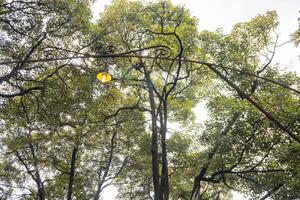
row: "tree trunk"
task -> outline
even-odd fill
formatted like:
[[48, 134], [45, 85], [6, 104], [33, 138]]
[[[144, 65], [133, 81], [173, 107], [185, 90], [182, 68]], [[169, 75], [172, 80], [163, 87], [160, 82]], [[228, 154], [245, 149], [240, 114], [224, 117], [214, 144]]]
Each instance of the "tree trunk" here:
[[69, 175], [69, 179], [68, 190], [67, 200], [72, 200], [73, 186], [74, 179], [75, 173], [75, 169], [76, 159], [78, 151], [78, 144], [75, 144], [77, 145], [73, 148], [72, 153], [71, 163]]
[[196, 176], [194, 179], [194, 184], [192, 193], [191, 198], [191, 200], [200, 200], [200, 181], [201, 181], [199, 177], [200, 176]]
[[168, 168], [167, 149], [166, 141], [167, 125], [167, 107], [166, 100], [164, 100], [163, 103], [163, 111], [158, 113], [160, 113], [161, 135], [161, 139], [162, 151], [162, 168], [161, 187], [161, 200], [168, 200], [169, 198], [169, 185]]
[[206, 172], [208, 167], [206, 166], [204, 167], [203, 167], [201, 171], [194, 179], [194, 184], [192, 193], [191, 198], [191, 200], [200, 200], [201, 195], [200, 191], [201, 187], [201, 180], [204, 176]]
[[159, 175], [159, 171], [158, 152], [158, 143], [157, 124], [157, 120], [155, 104], [154, 93], [154, 89], [150, 77], [149, 73], [144, 65], [144, 71], [147, 82], [147, 87], [148, 87], [151, 116], [152, 128], [151, 148], [152, 162], [152, 172], [153, 178], [154, 196], [154, 200], [160, 200], [160, 190]]
[[40, 175], [38, 167], [38, 162], [35, 151], [33, 144], [30, 141], [29, 145], [30, 149], [33, 159], [34, 169], [35, 173], [35, 177], [34, 179], [36, 183], [38, 191], [37, 195], [39, 200], [45, 200], [45, 192], [43, 182]]
[[37, 184], [38, 190], [38, 196], [39, 200], [45, 200], [45, 194], [43, 182], [41, 180], [40, 175], [38, 171], [36, 171]]
[[111, 145], [110, 143], [111, 148], [110, 150], [108, 159], [107, 164], [105, 167], [105, 170], [103, 175], [101, 178], [101, 174], [99, 174], [99, 178], [96, 192], [94, 196], [94, 200], [98, 200], [100, 199], [100, 195], [103, 189], [103, 186], [105, 182], [107, 177], [112, 163], [114, 151], [115, 146], [114, 141], [117, 134], [117, 132], [114, 132], [111, 139]]
[[154, 200], [159, 200], [160, 194], [159, 174], [159, 170], [158, 153], [158, 140], [156, 119], [155, 106], [154, 101], [153, 92], [152, 90], [152, 94], [150, 91], [149, 100], [150, 98], [151, 109], [152, 127], [151, 149], [152, 161], [152, 170], [153, 176], [154, 194]]
[[223, 140], [223, 139], [228, 133], [231, 129], [235, 122], [236, 122], [240, 115], [240, 113], [235, 113], [230, 120], [227, 125], [221, 133], [219, 138], [212, 150], [208, 153], [207, 161], [206, 162], [203, 166], [200, 172], [194, 179], [194, 184], [191, 196], [191, 200], [200, 200], [201, 195], [200, 194], [201, 185], [201, 181], [205, 175], [208, 168], [212, 160], [217, 152], [219, 148], [219, 146]]

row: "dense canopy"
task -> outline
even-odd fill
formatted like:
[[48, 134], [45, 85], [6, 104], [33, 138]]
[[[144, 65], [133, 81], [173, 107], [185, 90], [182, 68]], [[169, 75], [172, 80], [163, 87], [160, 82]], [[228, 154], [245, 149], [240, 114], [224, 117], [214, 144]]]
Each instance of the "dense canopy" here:
[[[276, 51], [280, 47], [276, 30], [279, 23], [275, 10], [259, 14], [249, 21], [237, 23], [227, 35], [221, 29], [214, 31], [198, 30], [198, 21], [186, 8], [172, 4], [170, 0], [150, 2], [123, 0], [113, 0], [94, 24], [91, 20], [91, 6], [93, 2], [89, 0], [0, 0], [0, 199], [36, 199], [43, 200], [100, 199], [105, 188], [114, 187], [118, 190], [117, 199], [132, 200], [148, 199], [159, 200], [204, 200], [215, 199], [230, 200], [234, 190], [247, 196], [251, 199], [295, 200], [300, 198], [300, 77], [294, 72], [280, 70], [284, 67], [272, 61]], [[198, 123], [193, 109], [199, 104], [204, 105], [208, 113], [207, 120]], [[299, 45], [299, 29], [290, 35], [295, 45]], [[99, 82], [99, 72], [108, 76], [111, 80]]]

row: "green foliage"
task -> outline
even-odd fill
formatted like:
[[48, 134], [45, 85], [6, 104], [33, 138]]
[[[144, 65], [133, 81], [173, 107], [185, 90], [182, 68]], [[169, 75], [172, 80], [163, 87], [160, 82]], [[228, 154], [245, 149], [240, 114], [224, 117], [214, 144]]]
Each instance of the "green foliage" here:
[[[111, 138], [113, 133], [117, 133], [115, 144], [113, 148], [114, 153], [114, 157], [109, 170], [109, 176], [115, 176], [112, 174], [117, 172], [124, 161], [123, 157], [128, 155], [131, 150], [128, 148], [136, 145], [132, 142], [143, 135], [143, 127], [142, 125], [143, 117], [140, 112], [130, 111], [125, 111], [110, 120], [107, 116], [114, 114], [118, 108], [135, 103], [135, 98], [128, 96], [126, 99], [123, 94], [117, 89], [113, 87], [102, 90], [100, 95], [93, 94], [93, 84], [91, 84], [89, 75], [75, 68], [65, 68], [60, 71], [59, 75], [48, 79], [46, 83], [47, 87], [44, 93], [37, 102], [34, 96], [27, 95], [13, 99], [1, 108], [1, 118], [5, 124], [3, 128], [4, 134], [2, 140], [5, 149], [2, 153], [6, 155], [4, 160], [8, 159], [7, 162], [11, 159], [18, 161], [15, 168], [21, 176], [10, 176], [8, 181], [12, 181], [22, 185], [27, 185], [30, 179], [30, 174], [26, 167], [30, 170], [37, 170], [43, 175], [45, 183], [45, 191], [48, 198], [55, 199], [61, 199], [65, 196], [69, 178], [68, 174], [69, 170], [73, 145], [79, 145], [80, 149], [76, 161], [78, 165], [74, 188], [78, 191], [73, 194], [78, 198], [93, 197], [95, 186], [101, 177], [97, 173], [105, 168], [111, 146]], [[3, 176], [9, 176], [9, 171], [5, 170]], [[86, 188], [82, 185], [91, 185], [91, 187]], [[5, 191], [8, 196], [10, 191]], [[35, 191], [33, 186], [28, 185]], [[125, 123], [131, 121], [135, 123]]]
[[[186, 62], [188, 59], [214, 63], [219, 71], [296, 134], [300, 132], [299, 116], [300, 110], [299, 95], [283, 86], [300, 90], [300, 79], [296, 73], [282, 72], [271, 62], [276, 48], [276, 28], [279, 24], [275, 10], [255, 17], [251, 21], [236, 24], [228, 35], [219, 30], [213, 32], [197, 30], [197, 19], [187, 10], [168, 1], [148, 2], [114, 0], [105, 10], [95, 25], [90, 22], [90, 1], [60, 0], [27, 2], [29, 7], [22, 1], [5, 1], [7, 6], [0, 6], [0, 28], [5, 36], [0, 53], [2, 59], [44, 59], [98, 53], [102, 54], [131, 52], [130, 57], [94, 59], [102, 65], [97, 66], [84, 59], [51, 62], [7, 64], [2, 72], [0, 95], [13, 94], [1, 102], [0, 113], [0, 199], [13, 199], [16, 194], [21, 199], [37, 199], [44, 192], [44, 199], [66, 199], [71, 178], [72, 161], [74, 165], [73, 199], [99, 199], [104, 188], [112, 184], [119, 189], [118, 199], [151, 199], [153, 195], [152, 159], [153, 147], [153, 122], [158, 134], [159, 180], [162, 176], [163, 142], [166, 142], [170, 199], [190, 199], [195, 178], [200, 177], [199, 188], [201, 199], [232, 199], [231, 190], [237, 190], [257, 200], [269, 192], [272, 199], [286, 200], [299, 198], [300, 182], [299, 145], [271, 122], [241, 95], [219, 79], [204, 65]], [[195, 115], [191, 110], [201, 101], [205, 101], [209, 119], [199, 125], [195, 121]], [[102, 85], [95, 81], [95, 73], [103, 66], [108, 66], [114, 81]], [[181, 130], [172, 131], [167, 125], [174, 123], [180, 124]], [[30, 91], [38, 85], [40, 92]], [[151, 94], [153, 98], [154, 109], [150, 105]], [[297, 44], [297, 31], [293, 37]], [[14, 6], [20, 10], [13, 10]]]
[[43, 62], [36, 64], [29, 64], [24, 62], [33, 59], [54, 59], [64, 56], [73, 56], [74, 52], [81, 50], [89, 38], [88, 35], [91, 31], [90, 22], [90, 2], [86, 0], [81, 1], [71, 0], [66, 1], [62, 0], [37, 1], [5, 1], [0, 5], [0, 9], [3, 10], [0, 16], [0, 24], [1, 36], [0, 53], [1, 59], [7, 61], [15, 60], [23, 62], [15, 64], [7, 64], [1, 66], [1, 76], [0, 80], [1, 84], [1, 97], [11, 97], [37, 90], [42, 90], [43, 86], [43, 80], [36, 80], [41, 74], [51, 69], [54, 74], [58, 66], [65, 65], [65, 62], [51, 62], [49, 63]]
[[295, 43], [295, 44], [297, 48], [300, 42], [300, 18], [299, 16], [298, 21], [299, 25], [298, 30], [295, 31], [291, 36], [292, 41]]

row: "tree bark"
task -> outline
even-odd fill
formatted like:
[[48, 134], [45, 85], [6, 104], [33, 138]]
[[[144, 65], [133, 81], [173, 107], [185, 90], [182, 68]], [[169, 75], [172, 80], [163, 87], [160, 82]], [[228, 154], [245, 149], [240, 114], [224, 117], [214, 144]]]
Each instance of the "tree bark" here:
[[157, 120], [155, 104], [154, 93], [154, 89], [150, 77], [150, 75], [145, 66], [144, 67], [144, 71], [147, 82], [147, 85], [149, 94], [150, 110], [151, 114], [152, 132], [151, 145], [152, 165], [153, 186], [154, 188], [154, 200], [160, 200], [160, 190], [159, 175], [159, 171], [158, 152], [158, 143], [157, 124]]
[[38, 196], [39, 200], [45, 200], [45, 194], [43, 182], [41, 180], [40, 175], [38, 171], [36, 171], [37, 184], [38, 190]]
[[70, 169], [69, 176], [68, 191], [67, 200], [72, 200], [73, 186], [75, 173], [76, 161], [78, 150], [78, 144], [75, 144], [77, 145], [73, 148], [72, 152], [71, 163]]
[[160, 113], [161, 134], [162, 155], [162, 168], [161, 187], [161, 199], [164, 200], [168, 200], [169, 198], [169, 181], [168, 168], [167, 149], [166, 141], [167, 125], [167, 107], [166, 100], [165, 98], [162, 104], [163, 104], [163, 109]]
[[37, 195], [39, 200], [45, 200], [45, 192], [43, 182], [40, 175], [38, 167], [38, 162], [35, 151], [33, 144], [30, 141], [29, 145], [31, 153], [33, 158], [33, 162], [35, 174], [35, 179], [34, 179], [36, 183], [38, 189], [38, 193]]
[[200, 200], [201, 194], [200, 196], [201, 181], [204, 177], [209, 166], [211, 161], [215, 155], [218, 149], [220, 144], [223, 140], [223, 139], [228, 133], [231, 129], [235, 122], [236, 122], [240, 115], [240, 113], [235, 113], [232, 118], [222, 132], [221, 131], [220, 137], [213, 148], [208, 154], [207, 161], [203, 166], [199, 173], [194, 179], [194, 184], [191, 196], [191, 200]]
[[203, 167], [201, 171], [194, 179], [194, 184], [192, 193], [191, 198], [191, 200], [200, 200], [200, 198], [201, 194], [200, 196], [201, 181], [205, 174], [207, 170], [208, 166], [204, 166], [206, 167]]
[[112, 164], [113, 157], [115, 145], [115, 138], [117, 134], [117, 132], [114, 132], [112, 136], [110, 146], [111, 148], [109, 152], [109, 155], [107, 163], [105, 167], [105, 170], [103, 175], [102, 178], [100, 173], [99, 175], [99, 179], [97, 187], [97, 190], [94, 196], [94, 200], [98, 200], [100, 199], [100, 195], [103, 189], [103, 184], [104, 186], [105, 181], [107, 181], [107, 177]]

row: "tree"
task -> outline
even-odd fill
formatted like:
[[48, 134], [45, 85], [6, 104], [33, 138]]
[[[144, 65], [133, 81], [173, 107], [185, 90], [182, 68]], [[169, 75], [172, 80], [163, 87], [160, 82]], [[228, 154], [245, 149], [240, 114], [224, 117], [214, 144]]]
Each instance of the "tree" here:
[[[293, 91], [292, 85], [298, 82], [296, 77], [293, 74], [282, 76], [285, 81], [273, 81], [276, 76], [280, 76], [275, 69], [270, 69], [277, 44], [277, 35], [273, 34], [275, 29], [278, 24], [275, 12], [270, 12], [263, 16], [259, 16], [255, 18], [250, 22], [237, 24], [230, 35], [223, 35], [221, 32], [217, 33], [201, 32], [199, 38], [201, 40], [193, 40], [189, 41], [194, 45], [196, 42], [201, 50], [189, 52], [188, 42], [181, 46], [180, 43], [181, 38], [188, 39], [187, 36], [178, 35], [179, 41], [177, 49], [179, 49], [179, 53], [174, 55], [173, 60], [175, 60], [170, 67], [170, 71], [166, 70], [168, 65], [168, 61], [153, 62], [150, 66], [151, 73], [147, 72], [148, 61], [141, 60], [136, 63], [123, 65], [119, 62], [117, 62], [118, 67], [121, 68], [128, 77], [131, 69], [138, 69], [144, 75], [144, 79], [137, 78], [133, 79], [134, 85], [147, 90], [149, 94], [150, 110], [152, 122], [152, 170], [155, 195], [154, 199], [168, 199], [168, 184], [169, 180], [164, 180], [168, 173], [168, 169], [163, 169], [168, 165], [164, 155], [167, 157], [164, 134], [167, 130], [165, 121], [172, 119], [172, 115], [167, 113], [172, 104], [172, 99], [169, 95], [168, 91], [179, 88], [181, 89], [180, 93], [187, 97], [192, 97], [185, 95], [194, 93], [193, 86], [199, 90], [199, 85], [193, 80], [192, 84], [188, 84], [188, 88], [177, 86], [177, 80], [185, 79], [184, 80], [195, 79], [195, 73], [191, 74], [191, 78], [189, 72], [196, 71], [199, 73], [199, 68], [192, 66], [185, 77], [175, 76], [176, 69], [181, 69], [181, 62], [182, 58], [189, 60], [188, 56], [181, 54], [183, 52], [193, 57], [207, 58], [207, 62], [216, 63], [218, 64], [206, 64], [210, 69], [229, 84], [229, 88], [223, 85], [219, 90], [229, 92], [228, 96], [233, 95], [234, 98], [238, 98], [246, 99], [263, 113], [276, 124], [274, 132], [284, 133], [276, 128], [276, 126], [281, 127], [298, 141], [297, 136], [292, 133], [298, 131], [296, 126], [286, 126], [281, 124], [289, 124], [290, 118], [285, 118], [276, 119], [281, 115], [279, 110], [274, 110], [274, 112], [269, 112], [265, 108], [270, 106], [263, 102], [253, 101], [258, 97], [263, 98], [268, 92], [263, 90], [264, 96], [255, 96], [256, 91], [261, 87], [265, 87], [269, 81], [286, 89]], [[151, 37], [151, 44], [155, 44], [156, 38], [164, 38], [163, 42], [159, 40], [159, 44], [169, 46], [169, 43], [176, 44], [175, 42], [164, 43], [165, 41], [172, 40], [172, 36], [176, 35], [177, 31], [186, 26], [184, 20], [180, 21], [180, 17], [176, 20], [176, 10], [173, 14], [170, 8], [166, 9], [169, 3], [163, 2], [143, 7], [137, 3], [124, 4], [117, 1], [106, 12], [99, 21], [101, 26], [104, 26], [105, 20], [113, 23], [117, 28], [111, 25], [112, 44], [128, 51], [139, 48], [141, 49], [152, 45], [147, 45], [147, 38]], [[220, 182], [212, 178], [206, 179], [205, 174], [209, 164], [204, 164], [197, 176], [196, 175], [192, 198], [197, 199], [202, 198], [203, 194], [199, 193], [201, 180], [205, 178], [207, 182]], [[226, 136], [235, 122], [228, 119], [223, 118], [222, 121], [228, 121], [230, 127], [224, 126], [224, 131], [220, 130], [222, 138]], [[161, 152], [162, 160], [162, 171], [159, 176], [158, 168], [157, 147], [162, 148]], [[151, 22], [156, 22], [155, 25], [149, 24], [144, 27], [148, 12], [148, 8], [150, 13], [155, 13], [149, 16]], [[213, 148], [212, 153], [208, 153], [208, 160], [212, 160], [217, 149]], [[160, 74], [163, 81], [159, 82], [159, 78], [151, 78], [152, 73]], [[292, 94], [289, 105], [292, 105], [297, 101], [297, 97]], [[136, 16], [132, 16], [132, 13], [142, 13], [142, 21]], [[179, 104], [175, 107], [176, 111], [184, 104], [188, 105], [186, 100], [183, 104]], [[158, 146], [157, 139], [160, 132], [161, 146]], [[172, 50], [177, 48], [173, 45], [170, 51], [170, 57], [172, 58]], [[237, 164], [232, 166], [230, 171], [240, 164], [237, 159]], [[175, 24], [172, 30], [172, 23], [181, 21], [182, 23]], [[147, 50], [146, 57], [151, 55], [151, 51]], [[217, 191], [212, 195], [219, 196], [220, 192]], [[285, 94], [291, 91], [279, 90]], [[239, 156], [235, 155], [236, 158], [242, 159], [243, 155]], [[169, 77], [176, 78], [169, 82]], [[294, 77], [287, 82], [287, 77]], [[244, 148], [249, 149], [244, 142]], [[162, 55], [152, 54], [157, 57]], [[184, 74], [184, 69], [179, 73]], [[208, 73], [205, 69], [202, 73]], [[273, 99], [279, 99], [276, 95]], [[128, 10], [123, 8], [128, 6]], [[260, 54], [264, 56], [262, 60]], [[295, 92], [299, 94], [297, 88]], [[260, 115], [257, 111], [255, 115]], [[292, 120], [292, 125], [296, 122]], [[142, 194], [147, 195], [146, 191]], [[131, 46], [137, 43], [137, 46]], [[248, 131], [253, 134], [254, 131]], [[244, 102], [245, 106], [249, 106]], [[239, 119], [237, 116], [235, 120]]]
[[[7, 51], [1, 54], [9, 62], [2, 62], [11, 69], [3, 76], [8, 78], [3, 81], [11, 83], [27, 70], [29, 79], [19, 80], [19, 92], [12, 88], [13, 84], [2, 87], [11, 93], [3, 93], [4, 100], [1, 105], [1, 122], [3, 126], [0, 173], [3, 197], [10, 198], [23, 188], [22, 198], [35, 199], [99, 199], [104, 188], [113, 183], [119, 188], [119, 199], [152, 199], [156, 200], [179, 199], [231, 199], [231, 190], [237, 190], [258, 199], [294, 199], [299, 197], [299, 166], [297, 161], [299, 150], [299, 76], [290, 72], [281, 73], [277, 65], [272, 63], [277, 46], [278, 36], [275, 31], [278, 24], [276, 12], [272, 11], [259, 15], [248, 22], [237, 24], [229, 35], [220, 30], [213, 32], [197, 30], [197, 22], [184, 7], [174, 6], [169, 0], [150, 3], [115, 0], [101, 15], [96, 24], [88, 23], [88, 3], [84, 1], [68, 2], [53, 1], [51, 5], [19, 2], [4, 3], [0, 10], [3, 17], [29, 9], [28, 18], [30, 22], [31, 13], [38, 13], [54, 9], [54, 15], [61, 23], [66, 16], [75, 16], [74, 29], [62, 24], [59, 28], [61, 34], [56, 36], [47, 32], [45, 39], [62, 42], [63, 48], [55, 46], [49, 59], [44, 48], [47, 44], [41, 41], [23, 61], [22, 51], [14, 53], [21, 58], [13, 58]], [[203, 99], [206, 103], [210, 118], [202, 125], [195, 124], [192, 108]], [[98, 70], [108, 70], [113, 76], [113, 83], [102, 85], [96, 83], [94, 78]], [[12, 38], [19, 35], [13, 29], [8, 29], [7, 35]], [[170, 128], [172, 123], [179, 123], [181, 128], [175, 132]], [[40, 83], [43, 89], [38, 93], [32, 91]], [[24, 38], [28, 44], [36, 44], [30, 37]], [[36, 63], [45, 63], [41, 69]], [[32, 5], [39, 9], [33, 12]], [[67, 7], [67, 15], [63, 11]]]
[[[272, 34], [278, 23], [275, 12], [270, 12], [263, 16], [258, 16], [249, 22], [237, 24], [233, 29], [231, 35], [224, 35], [221, 33], [215, 33], [203, 32], [201, 38], [204, 48], [212, 59], [221, 66], [227, 66], [223, 68], [226, 79], [230, 80], [254, 99], [259, 99], [259, 105], [273, 110], [271, 112], [285, 124], [289, 124], [289, 128], [295, 132], [299, 132], [299, 127], [295, 119], [296, 112], [300, 112], [293, 106], [298, 104], [298, 95], [283, 89], [275, 85], [245, 74], [243, 72], [259, 75], [263, 74], [263, 77], [274, 80], [276, 78], [285, 85], [298, 87], [299, 79], [296, 75], [291, 73], [283, 74], [279, 74], [276, 68], [271, 66], [271, 62], [274, 55], [277, 43], [277, 37], [275, 34], [275, 41], [272, 41]], [[215, 125], [211, 125], [208, 127], [220, 127], [221, 129], [217, 129], [219, 133], [217, 137], [212, 139], [214, 145], [208, 153], [206, 164], [203, 165], [195, 179], [193, 192], [197, 194], [194, 198], [201, 198], [196, 196], [200, 194], [201, 182], [205, 182], [218, 183], [223, 181], [226, 186], [228, 183], [222, 172], [229, 174], [236, 168], [243, 168], [244, 163], [240, 163], [246, 158], [250, 158], [261, 157], [260, 161], [255, 164], [251, 162], [244, 165], [252, 166], [251, 170], [246, 172], [245, 180], [254, 175], [256, 167], [263, 168], [267, 158], [272, 154], [274, 146], [285, 146], [287, 142], [285, 137], [275, 136], [282, 131], [267, 122], [267, 126], [260, 123], [265, 119], [253, 120], [261, 115], [255, 111], [251, 120], [246, 119], [251, 116], [249, 112], [252, 108], [242, 99], [246, 98], [240, 94], [231, 93], [231, 88], [225, 89], [227, 87], [222, 85], [220, 91], [225, 92], [226, 95], [218, 95], [219, 100], [213, 104], [212, 109], [218, 112], [225, 108], [224, 113], [215, 115], [216, 120], [222, 116], [219, 123]], [[235, 122], [241, 128], [245, 122], [249, 124], [255, 129], [251, 131], [246, 129], [240, 130], [233, 136], [234, 141], [227, 142], [243, 153], [239, 155], [240, 152], [233, 149], [229, 151], [233, 159], [225, 167], [214, 172], [211, 177], [207, 179], [205, 175], [214, 159], [222, 141], [230, 137], [228, 134], [236, 129]], [[237, 146], [238, 142], [236, 139], [238, 133], [242, 133], [245, 141], [244, 146]], [[231, 94], [233, 99], [234, 109], [228, 117], [230, 107], [226, 106], [231, 100], [227, 99]], [[262, 138], [256, 140], [259, 130], [263, 133], [268, 133], [272, 139]], [[259, 151], [255, 150], [253, 155], [244, 156], [244, 153], [258, 147]], [[264, 173], [273, 172], [276, 165], [272, 164], [272, 169], [264, 171]], [[253, 135], [247, 140], [245, 135], [248, 131]], [[258, 55], [263, 55], [266, 59], [265, 64]], [[231, 68], [238, 69], [239, 73], [232, 73]], [[236, 173], [236, 175], [243, 179], [244, 173]], [[249, 179], [258, 185], [262, 183], [256, 182], [253, 178]], [[239, 105], [242, 105], [243, 111], [239, 112]], [[238, 123], [241, 117], [246, 121]], [[279, 165], [275, 171], [279, 170], [283, 167]], [[259, 145], [259, 141], [264, 143], [264, 145]], [[267, 150], [264, 156], [260, 154]], [[226, 96], [227, 101], [221, 100]], [[263, 174], [260, 174], [259, 178], [263, 178]], [[222, 125], [226, 120], [228, 124]], [[277, 156], [274, 156], [272, 162], [274, 161]], [[297, 173], [292, 176], [298, 177]], [[229, 177], [234, 181], [236, 178]], [[281, 109], [282, 104], [286, 105]], [[268, 146], [265, 141], [269, 141]], [[248, 146], [252, 144], [256, 147]], [[262, 173], [259, 169], [257, 173]], [[267, 190], [272, 190], [272, 188], [268, 188]], [[265, 54], [266, 51], [270, 55]], [[276, 185], [271, 187], [276, 188]]]
[[[59, 1], [53, 0], [49, 1], [39, 0], [34, 0], [30, 1], [1, 1], [0, 8], [0, 31], [1, 29], [0, 44], [1, 47], [0, 54], [2, 61], [8, 61], [9, 64], [1, 65], [1, 75], [0, 80], [1, 86], [0, 97], [8, 98], [22, 95], [26, 93], [31, 93], [44, 90], [44, 80], [37, 80], [36, 77], [51, 66], [54, 73], [68, 63], [75, 64], [70, 59], [62, 62], [58, 61], [49, 63], [42, 62], [34, 63], [27, 63], [28, 60], [35, 59], [53, 59], [62, 56], [72, 56], [83, 51], [87, 42], [81, 35], [86, 33], [90, 28], [89, 17], [90, 19], [89, 1]], [[31, 88], [23, 86], [27, 83], [31, 83]], [[18, 63], [9, 63], [10, 60], [17, 60]]]
[[[98, 26], [103, 27], [112, 22], [114, 25], [110, 27], [110, 34], [107, 35], [107, 40], [112, 39], [109, 43], [126, 52], [136, 49], [142, 49], [147, 48], [146, 55], [156, 57], [153, 62], [142, 59], [130, 59], [129, 63], [122, 60], [115, 61], [122, 76], [124, 76], [117, 79], [127, 80], [122, 82], [123, 87], [134, 85], [134, 90], [138, 87], [143, 91], [140, 95], [149, 102], [149, 105], [143, 105], [149, 112], [151, 120], [151, 144], [152, 166], [154, 194], [154, 199], [169, 199], [169, 181], [168, 162], [166, 138], [168, 128], [167, 123], [171, 116], [178, 120], [187, 121], [182, 116], [185, 112], [189, 112], [195, 104], [199, 94], [195, 89], [195, 83], [202, 80], [191, 76], [195, 68], [192, 64], [181, 62], [182, 59], [197, 55], [197, 52], [193, 45], [196, 41], [196, 22], [184, 8], [175, 7], [168, 1], [151, 4], [145, 6], [137, 2], [122, 1], [115, 1], [100, 18]], [[163, 56], [169, 56], [170, 61], [162, 61], [158, 59]], [[151, 50], [151, 46], [162, 48]], [[178, 107], [185, 105], [179, 113]], [[184, 97], [176, 99], [180, 94]], [[178, 104], [172, 107], [168, 104]], [[160, 167], [160, 159], [162, 163]]]
[[[143, 120], [135, 104], [135, 97], [128, 95], [127, 99], [115, 86], [96, 88], [102, 93], [95, 95], [89, 74], [81, 72], [74, 68], [64, 68], [55, 76], [47, 80], [47, 87], [43, 96], [38, 97], [38, 103], [32, 95], [26, 95], [9, 101], [2, 107], [1, 118], [4, 124], [2, 140], [4, 149], [1, 151], [4, 163], [0, 173], [4, 174], [1, 183], [5, 196], [16, 195], [21, 188], [23, 198], [44, 199], [58, 199], [65, 198], [70, 199], [74, 196], [79, 199], [88, 198], [100, 199], [100, 192], [106, 187], [118, 176], [125, 167], [130, 154], [130, 147], [134, 138], [139, 138], [144, 134], [141, 124]], [[119, 106], [124, 110], [120, 115], [116, 109]], [[20, 175], [7, 177], [14, 172]], [[136, 121], [128, 125], [127, 121]], [[124, 104], [128, 104], [126, 108], [123, 108]]]

